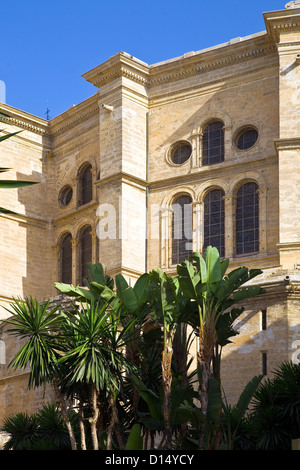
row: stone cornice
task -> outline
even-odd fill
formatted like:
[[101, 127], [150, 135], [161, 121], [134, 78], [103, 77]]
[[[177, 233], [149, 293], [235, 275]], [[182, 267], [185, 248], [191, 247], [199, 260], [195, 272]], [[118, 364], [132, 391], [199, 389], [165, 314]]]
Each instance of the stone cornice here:
[[297, 138], [288, 138], [278, 139], [274, 141], [275, 148], [277, 153], [282, 150], [295, 150], [300, 149], [300, 137], [295, 137]]
[[91, 97], [77, 105], [72, 106], [66, 111], [58, 116], [54, 118], [50, 121], [50, 132], [53, 137], [96, 115], [99, 113], [98, 98], [97, 93]]
[[90, 71], [82, 75], [82, 77], [95, 86], [100, 87], [120, 77], [126, 77], [134, 81], [144, 85], [148, 85], [149, 66], [145, 63], [124, 52], [119, 52], [102, 64], [101, 64]]
[[270, 37], [276, 44], [280, 43], [280, 37], [281, 33], [285, 33], [289, 32], [300, 31], [300, 8], [295, 9], [289, 9], [264, 13], [263, 15], [266, 26], [267, 32]]
[[249, 37], [235, 40], [225, 44], [200, 51], [188, 53], [181, 57], [151, 65], [149, 65], [123, 52], [118, 53], [99, 66], [82, 75], [86, 80], [90, 82], [95, 86], [100, 87], [107, 84], [120, 77], [125, 77], [146, 87], [149, 87], [180, 80], [220, 69], [251, 60], [263, 57], [276, 52], [274, 45], [269, 39], [266, 33], [263, 32]]
[[47, 135], [49, 131], [49, 121], [46, 120], [20, 110], [6, 104], [0, 103], [0, 113], [6, 116], [0, 116], [0, 122], [12, 125], [31, 132], [42, 135]]
[[201, 167], [192, 173], [180, 174], [174, 176], [170, 176], [163, 179], [151, 180], [151, 173], [150, 176], [149, 187], [150, 191], [158, 190], [159, 191], [165, 187], [178, 185], [199, 183], [200, 179], [207, 179], [208, 176], [210, 179], [219, 178], [221, 174], [224, 175], [230, 172], [238, 171], [242, 177], [243, 173], [252, 170], [270, 165], [277, 165], [277, 156], [271, 156], [269, 157], [265, 157], [257, 158], [252, 161], [247, 160], [243, 162], [229, 161], [205, 167]]
[[140, 189], [145, 190], [148, 184], [146, 180], [127, 173], [125, 172], [120, 172], [113, 174], [113, 175], [102, 178], [96, 182], [95, 183], [98, 188], [102, 188], [105, 186], [110, 186], [115, 184], [116, 183], [125, 183], [139, 188]]
[[150, 67], [150, 77], [149, 84], [153, 86], [183, 79], [207, 73], [251, 60], [267, 56], [277, 51], [269, 41], [265, 33], [257, 37], [238, 41], [231, 44], [230, 43], [214, 48], [187, 55], [175, 61], [167, 61], [164, 63], [155, 65]]

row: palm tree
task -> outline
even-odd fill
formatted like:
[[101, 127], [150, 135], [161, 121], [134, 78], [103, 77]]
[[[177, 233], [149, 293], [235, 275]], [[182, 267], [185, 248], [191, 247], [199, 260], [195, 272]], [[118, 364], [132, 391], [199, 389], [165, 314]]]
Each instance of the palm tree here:
[[[121, 323], [121, 310], [114, 311], [105, 304], [101, 305], [93, 301], [89, 304], [82, 305], [72, 313], [68, 312], [64, 313], [63, 332], [66, 341], [63, 355], [58, 362], [67, 366], [68, 375], [64, 380], [64, 386], [66, 390], [71, 389], [75, 386], [86, 387], [89, 405], [92, 410], [92, 415], [89, 419], [93, 446], [96, 451], [99, 447], [97, 425], [100, 411], [98, 401], [98, 397], [101, 391], [105, 391], [111, 411], [111, 420], [108, 431], [108, 448], [110, 447], [112, 433], [116, 428], [118, 419], [116, 407], [116, 401], [123, 373], [129, 370], [131, 366], [124, 353], [124, 349], [132, 326], [132, 322], [128, 322], [125, 328]], [[67, 340], [70, 336], [72, 341]]]
[[254, 395], [252, 411], [249, 421], [250, 434], [256, 443], [255, 450], [291, 450], [292, 439], [298, 438], [300, 434], [300, 407], [299, 403], [300, 389], [300, 365], [289, 361], [285, 361], [277, 366], [273, 372], [272, 377], [263, 381]]
[[14, 299], [14, 303], [10, 307], [5, 309], [11, 314], [11, 317], [2, 321], [14, 326], [8, 329], [10, 333], [23, 339], [25, 343], [12, 359], [8, 365], [14, 369], [19, 369], [23, 370], [29, 366], [29, 378], [28, 387], [31, 388], [39, 387], [48, 383], [52, 385], [61, 407], [61, 412], [69, 433], [71, 445], [73, 450], [77, 449], [76, 441], [73, 429], [68, 414], [68, 406], [59, 386], [59, 379], [61, 371], [58, 365], [58, 360], [60, 356], [62, 348], [61, 343], [63, 339], [61, 335], [61, 316], [57, 313], [58, 307], [49, 310], [49, 302], [39, 302], [35, 299], [29, 298], [23, 299]]
[[160, 269], [156, 269], [149, 274], [151, 291], [150, 289], [151, 305], [153, 307], [152, 318], [162, 326], [163, 336], [163, 347], [161, 364], [163, 388], [163, 402], [164, 424], [167, 447], [171, 450], [172, 444], [172, 431], [170, 423], [171, 390], [172, 382], [172, 372], [173, 344], [174, 337], [182, 316], [184, 312], [186, 300], [183, 296], [177, 278], [173, 278], [165, 273]]
[[[203, 256], [198, 252], [194, 252], [192, 256], [192, 262], [186, 260], [177, 267], [179, 283], [184, 295], [193, 301], [190, 316], [187, 320], [197, 331], [198, 343], [197, 361], [201, 378], [199, 389], [199, 396], [202, 413], [206, 416], [208, 401], [208, 393], [209, 381], [213, 373], [212, 367], [215, 349], [218, 339], [217, 331], [218, 323], [226, 312], [239, 302], [248, 298], [259, 295], [265, 291], [257, 286], [240, 287], [262, 272], [259, 270], [249, 270], [243, 266], [225, 274], [230, 261], [226, 259], [221, 261], [217, 248], [208, 246]], [[199, 437], [199, 448], [203, 449], [205, 423], [203, 423]]]
[[70, 450], [70, 442], [68, 433], [60, 413], [58, 412], [56, 404], [51, 403], [43, 406], [41, 410], [31, 415], [21, 412], [5, 418], [1, 430], [7, 432], [10, 436], [4, 446], [4, 450]]

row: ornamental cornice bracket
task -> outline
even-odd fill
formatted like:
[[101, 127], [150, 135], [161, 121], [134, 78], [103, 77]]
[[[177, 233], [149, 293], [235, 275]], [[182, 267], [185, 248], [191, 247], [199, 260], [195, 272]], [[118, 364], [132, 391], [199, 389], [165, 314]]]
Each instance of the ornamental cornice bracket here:
[[126, 77], [136, 82], [146, 85], [148, 84], [149, 66], [145, 63], [123, 52], [120, 52], [104, 63], [81, 76], [98, 88], [120, 77]]
[[270, 37], [276, 44], [280, 43], [282, 33], [293, 32], [297, 31], [300, 32], [300, 3], [297, 2], [297, 7], [291, 7], [284, 10], [269, 12], [263, 14], [267, 32]]

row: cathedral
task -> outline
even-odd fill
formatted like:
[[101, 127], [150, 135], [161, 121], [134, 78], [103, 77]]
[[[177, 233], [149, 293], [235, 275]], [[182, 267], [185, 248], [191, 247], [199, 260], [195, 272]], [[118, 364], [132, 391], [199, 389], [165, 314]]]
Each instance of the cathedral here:
[[[229, 401], [235, 403], [246, 384], [256, 375], [269, 376], [279, 363], [285, 360], [299, 361], [300, 327], [300, 0], [285, 4], [281, 11], [264, 12], [265, 30], [202, 50], [188, 52], [182, 56], [151, 65], [122, 51], [81, 76], [95, 87], [95, 94], [50, 120], [40, 118], [0, 102], [1, 135], [19, 132], [0, 144], [1, 167], [11, 168], [7, 178], [37, 182], [32, 186], [0, 191], [0, 206], [12, 210], [14, 214], [1, 214], [0, 321], [9, 316], [6, 309], [15, 297], [57, 298], [56, 281], [79, 284], [86, 275], [88, 262], [101, 262], [111, 277], [121, 272], [132, 285], [140, 275], [158, 267], [171, 274], [175, 274], [177, 265], [193, 251], [202, 251], [208, 245], [216, 246], [222, 257], [229, 258], [231, 268], [242, 266], [262, 269], [263, 274], [254, 281], [265, 288], [265, 294], [248, 301], [235, 327], [239, 334], [224, 348], [222, 364], [222, 383]], [[14, 412], [35, 410], [46, 399], [45, 390], [27, 391], [28, 371], [12, 371], [7, 365], [20, 346], [14, 337], [9, 336], [3, 323], [0, 327], [0, 419]]]

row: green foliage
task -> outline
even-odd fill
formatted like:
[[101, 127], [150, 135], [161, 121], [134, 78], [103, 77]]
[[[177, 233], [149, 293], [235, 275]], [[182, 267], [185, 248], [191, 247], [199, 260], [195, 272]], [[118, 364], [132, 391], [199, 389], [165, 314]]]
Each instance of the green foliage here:
[[273, 373], [273, 378], [262, 382], [254, 395], [253, 404], [253, 411], [247, 424], [246, 431], [256, 443], [255, 450], [291, 450], [291, 440], [300, 437], [300, 365], [285, 361], [279, 365]]
[[141, 426], [138, 424], [134, 424], [131, 430], [129, 435], [125, 446], [125, 450], [143, 450], [143, 438], [141, 434]]
[[120, 311], [116, 312], [108, 309], [106, 305], [101, 305], [92, 301], [90, 304], [82, 305], [80, 309], [75, 309], [74, 313], [63, 314], [62, 326], [65, 339], [72, 338], [72, 342], [64, 345], [64, 354], [58, 361], [59, 364], [67, 364], [69, 372], [65, 380], [70, 387], [75, 383], [88, 384], [93, 383], [98, 391], [103, 389], [110, 390], [118, 390], [121, 375], [125, 366], [125, 370], [131, 366], [122, 352], [122, 348], [126, 346], [127, 339], [126, 335], [130, 335], [129, 331], [132, 323], [130, 322], [124, 327], [120, 328]]
[[[49, 310], [49, 304], [31, 299], [16, 300], [9, 311], [12, 316], [7, 321], [12, 327], [10, 331], [24, 341], [24, 345], [11, 361], [10, 366], [16, 368], [30, 367], [29, 387], [39, 386], [47, 382], [57, 381], [60, 390], [66, 397], [78, 400], [83, 406], [83, 419], [90, 422], [94, 449], [96, 422], [99, 427], [98, 431], [101, 449], [123, 447], [118, 430], [122, 429], [126, 450], [142, 448], [144, 433], [152, 438], [157, 431], [165, 433], [165, 442], [168, 448], [176, 445], [183, 449], [197, 449], [200, 444], [199, 435], [204, 436], [203, 446], [207, 449], [212, 448], [220, 437], [221, 423], [224, 430], [224, 441], [228, 449], [237, 439], [246, 426], [244, 415], [249, 403], [250, 385], [233, 409], [222, 407], [219, 376], [221, 351], [236, 333], [232, 325], [244, 309], [237, 302], [262, 293], [262, 289], [242, 285], [259, 274], [259, 270], [250, 271], [246, 268], [239, 268], [227, 274], [228, 260], [221, 260], [216, 248], [208, 247], [203, 256], [197, 252], [193, 253], [192, 262], [185, 261], [177, 267], [178, 276], [172, 277], [158, 269], [140, 276], [132, 288], [121, 273], [113, 279], [107, 275], [100, 263], [89, 265], [89, 278], [84, 280], [84, 287], [56, 283], [57, 289], [74, 299], [74, 309], [70, 311]], [[208, 369], [201, 368], [198, 362], [196, 371], [188, 372], [191, 361], [187, 359], [190, 342], [186, 334], [186, 328], [192, 326], [192, 336], [199, 335], [200, 328], [208, 324], [214, 330], [215, 352], [214, 377], [210, 369], [205, 379], [208, 383], [207, 408], [202, 410], [195, 404], [200, 395], [195, 391], [195, 383], [202, 384], [204, 375]], [[45, 432], [39, 441], [27, 442], [23, 446], [32, 449], [51, 448], [51, 434]], [[54, 430], [60, 425], [53, 420], [53, 434], [60, 434]], [[182, 327], [185, 334], [181, 337]]]
[[[205, 323], [211, 325], [211, 328], [217, 328], [219, 323], [219, 337], [223, 344], [227, 343], [222, 335], [221, 331], [226, 321], [226, 331], [232, 333], [230, 326], [238, 313], [243, 310], [234, 310], [230, 313], [229, 309], [234, 305], [241, 301], [264, 293], [264, 290], [258, 286], [254, 286], [242, 287], [246, 283], [263, 272], [260, 270], [249, 270], [244, 267], [238, 268], [226, 274], [229, 263], [227, 259], [221, 261], [217, 248], [208, 246], [202, 258], [199, 252], [194, 252], [192, 256], [192, 262], [186, 260], [177, 267], [179, 283], [186, 298], [195, 301], [199, 308], [192, 311], [188, 321], [195, 329], [197, 327], [202, 328]], [[226, 312], [227, 317], [222, 326], [220, 323], [220, 317]]]
[[29, 298], [23, 299], [14, 299], [11, 309], [5, 308], [12, 315], [11, 319], [3, 320], [14, 327], [7, 330], [12, 334], [26, 340], [26, 342], [9, 363], [9, 367], [24, 370], [28, 365], [30, 366], [29, 385], [30, 388], [39, 386], [52, 380], [55, 371], [57, 358], [56, 348], [60, 330], [60, 323], [59, 318], [56, 314], [57, 308], [52, 309], [48, 312], [49, 302], [39, 302], [35, 299]]
[[250, 403], [262, 379], [262, 376], [255, 376], [246, 386], [241, 394], [237, 403], [235, 406], [231, 406], [226, 402], [226, 398], [224, 399], [223, 408], [222, 424], [223, 432], [223, 442], [222, 449], [232, 450], [235, 445], [235, 441], [240, 439], [239, 434], [241, 432], [241, 428], [243, 428], [243, 422], [246, 418], [246, 414], [248, 411]]
[[59, 413], [55, 404], [46, 404], [41, 410], [34, 414], [30, 415], [26, 413], [18, 413], [5, 419], [2, 427], [2, 431], [6, 432], [11, 436], [4, 446], [4, 450], [70, 450], [71, 448], [67, 430]]

